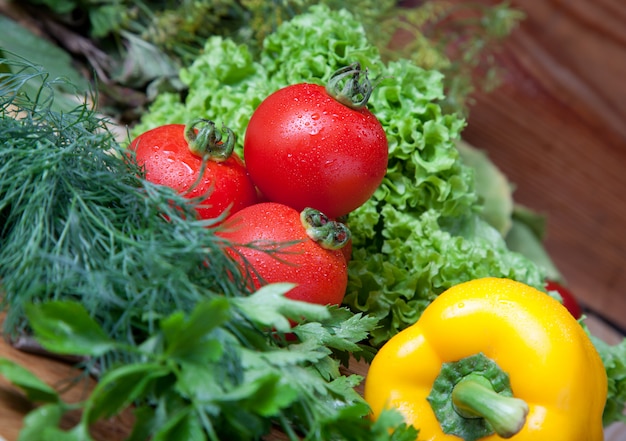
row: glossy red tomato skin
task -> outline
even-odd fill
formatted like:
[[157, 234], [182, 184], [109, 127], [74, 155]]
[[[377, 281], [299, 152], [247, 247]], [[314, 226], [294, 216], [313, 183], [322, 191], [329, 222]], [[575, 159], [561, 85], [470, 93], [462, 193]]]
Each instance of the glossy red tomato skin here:
[[201, 180], [195, 185], [202, 167], [202, 157], [191, 152], [184, 137], [185, 124], [169, 124], [149, 130], [134, 139], [129, 148], [135, 152], [137, 163], [145, 168], [146, 179], [154, 183], [171, 187], [189, 198], [194, 198], [204, 195], [208, 195], [197, 208], [198, 216], [203, 219], [213, 219], [219, 216], [232, 204], [229, 215], [258, 201], [257, 191], [240, 157], [234, 153], [224, 162], [209, 160]]
[[572, 315], [574, 318], [579, 319], [581, 318], [583, 314], [582, 309], [578, 301], [571, 291], [561, 284], [555, 281], [547, 280], [545, 286], [548, 291], [554, 291], [558, 292], [561, 296], [563, 300], [563, 304], [566, 308]]
[[338, 102], [328, 94], [323, 86], [302, 83], [285, 87], [268, 96], [257, 108], [249, 121], [244, 140], [244, 159], [254, 182], [267, 199], [288, 205], [299, 211], [308, 206], [317, 209], [331, 218], [336, 218], [347, 214], [360, 206], [370, 198], [382, 181], [386, 173], [388, 157], [388, 143], [383, 127], [374, 115], [366, 108], [358, 110], [352, 109]]
[[[234, 247], [258, 273], [261, 280], [253, 275], [253, 285], [256, 290], [264, 283], [288, 282], [298, 284], [285, 295], [293, 299], [324, 305], [341, 305], [347, 286], [347, 265], [341, 250], [326, 250], [308, 237], [300, 219], [300, 212], [283, 204], [271, 202], [263, 202], [243, 209], [229, 218], [217, 234], [230, 241]], [[243, 246], [252, 242], [283, 243], [292, 241], [299, 241], [282, 249], [283, 253], [277, 254], [278, 259], [264, 251]], [[232, 253], [233, 257], [241, 262], [237, 253]]]

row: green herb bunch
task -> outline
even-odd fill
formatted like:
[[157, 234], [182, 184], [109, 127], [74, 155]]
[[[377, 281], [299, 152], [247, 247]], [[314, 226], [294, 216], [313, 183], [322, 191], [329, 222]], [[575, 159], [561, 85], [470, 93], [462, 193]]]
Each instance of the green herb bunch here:
[[[20, 86], [15, 79], [46, 75], [26, 68], [20, 73], [3, 75], [12, 82], [3, 81], [0, 166], [2, 177], [0, 184], [0, 217], [3, 221], [0, 231], [0, 275], [4, 291], [4, 304], [12, 305], [6, 322], [10, 329], [21, 330], [22, 303], [38, 300], [69, 298], [79, 301], [116, 335], [132, 337], [130, 327], [144, 327], [147, 333], [156, 328], [155, 323], [174, 306], [181, 310], [189, 310], [194, 303], [208, 295], [223, 293], [232, 296], [241, 290], [236, 280], [215, 276], [234, 271], [234, 265], [225, 258], [218, 242], [209, 225], [193, 220], [192, 207], [172, 190], [151, 184], [141, 178], [142, 171], [115, 141], [105, 125], [85, 104], [71, 112], [60, 113], [50, 110], [54, 97], [49, 80], [40, 90], [32, 103], [30, 97], [12, 93], [11, 88]], [[103, 303], [113, 308], [102, 308]]]
[[[133, 406], [136, 419], [128, 440], [211, 439], [261, 439], [277, 429], [290, 439], [331, 440], [413, 440], [417, 431], [404, 425], [396, 412], [374, 423], [366, 417], [370, 409], [354, 389], [363, 378], [343, 375], [339, 367], [353, 357], [371, 356], [361, 342], [367, 338], [376, 321], [343, 308], [331, 308], [290, 300], [283, 296], [292, 285], [269, 285], [254, 293], [246, 292], [245, 276], [225, 252], [228, 244], [217, 238], [215, 222], [194, 220], [194, 203], [168, 189], [148, 183], [129, 154], [114, 139], [105, 121], [84, 104], [67, 113], [54, 112], [54, 81], [30, 64], [0, 60], [0, 78], [0, 279], [5, 336], [32, 335], [45, 351], [81, 357], [81, 367], [98, 377], [98, 386], [77, 405], [64, 402], [57, 391], [36, 378], [26, 369], [6, 359], [0, 359], [0, 372], [40, 405], [26, 417], [21, 439], [91, 440], [90, 426]], [[79, 423], [66, 432], [59, 427], [64, 414], [75, 409], [82, 410]], [[43, 80], [36, 96], [24, 94], [25, 84], [34, 79]]]

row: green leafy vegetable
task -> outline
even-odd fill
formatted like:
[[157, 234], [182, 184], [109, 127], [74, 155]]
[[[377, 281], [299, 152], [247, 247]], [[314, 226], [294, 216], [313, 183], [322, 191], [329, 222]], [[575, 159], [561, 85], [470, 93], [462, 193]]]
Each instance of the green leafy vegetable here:
[[75, 434], [69, 434], [58, 429], [59, 425], [64, 413], [68, 410], [63, 402], [53, 404], [45, 404], [30, 412], [24, 419], [23, 423], [24, 427], [20, 432], [18, 441], [45, 441], [46, 439], [67, 440], [78, 439]]
[[272, 288], [268, 288], [262, 287], [250, 296], [244, 301], [233, 300], [238, 303], [238, 305], [242, 312], [254, 318], [255, 323], [260, 326], [275, 329], [280, 332], [285, 333], [291, 331], [291, 325], [286, 314], [296, 314], [289, 317], [293, 319], [303, 318], [307, 318], [308, 320], [319, 321], [327, 319], [329, 315], [326, 307], [319, 305], [311, 307], [310, 305], [303, 305], [300, 311], [295, 310], [295, 305], [283, 296], [281, 291], [276, 291], [279, 286], [285, 293], [294, 285], [286, 283], [282, 284], [274, 284]]
[[[341, 360], [367, 355], [362, 342], [377, 322], [345, 308], [327, 308], [284, 298], [290, 284], [270, 285], [250, 295], [238, 267], [226, 253], [227, 244], [215, 234], [214, 221], [194, 221], [195, 203], [142, 179], [140, 169], [106, 129], [106, 123], [83, 104], [68, 114], [53, 111], [54, 91], [45, 80], [35, 98], [22, 92], [27, 79], [45, 77], [36, 67], [0, 59], [18, 70], [6, 69], [0, 77], [0, 204], [0, 275], [6, 335], [33, 333], [39, 344], [52, 352], [82, 356], [81, 366], [99, 376], [96, 388], [80, 403], [71, 405], [58, 398], [57, 392], [20, 367], [6, 360], [0, 361], [0, 372], [35, 400], [46, 404], [30, 413], [20, 439], [90, 440], [89, 427], [134, 405], [139, 418], [130, 435], [131, 440], [208, 439], [258, 439], [277, 429], [294, 441], [302, 436], [312, 440], [414, 439], [414, 428], [381, 426], [367, 418], [369, 407], [354, 389], [363, 379], [356, 375], [344, 376], [339, 369]], [[58, 426], [68, 410], [82, 410], [79, 423], [68, 431]], [[299, 337], [287, 339], [286, 331]]]
[[[25, 330], [24, 309], [32, 300], [76, 299], [104, 327], [109, 338], [134, 344], [136, 338], [141, 341], [142, 333], [151, 332], [162, 317], [174, 310], [188, 311], [198, 301], [212, 294], [240, 295], [242, 282], [219, 275], [236, 272], [236, 265], [223, 254], [222, 241], [212, 234], [212, 223], [193, 221], [193, 205], [166, 188], [150, 184], [141, 178], [141, 171], [108, 131], [106, 124], [84, 105], [66, 113], [58, 113], [49, 107], [54, 103], [54, 91], [45, 83], [36, 96], [22, 95], [22, 84], [39, 75], [36, 69], [11, 62], [11, 66], [20, 66], [22, 74], [6, 74], [0, 82], [3, 88], [0, 125], [0, 220], [0, 275], [3, 290], [2, 307], [10, 306], [5, 324], [9, 334]], [[69, 350], [77, 350], [78, 340]]]
[[[301, 432], [313, 440], [374, 440], [415, 439], [415, 430], [402, 425], [395, 414], [375, 423], [366, 417], [370, 409], [354, 389], [363, 379], [356, 375], [342, 376], [337, 369], [338, 364], [325, 344], [328, 338], [310, 337], [299, 329], [307, 323], [296, 326], [293, 331], [300, 337], [300, 341], [283, 347], [254, 325], [254, 318], [259, 316], [259, 322], [267, 323], [266, 315], [274, 318], [277, 312], [266, 306], [265, 313], [248, 317], [241, 314], [254, 308], [259, 299], [252, 296], [239, 298], [217, 297], [200, 302], [187, 314], [178, 311], [161, 319], [158, 328], [141, 346], [132, 347], [124, 342], [112, 342], [109, 351], [126, 352], [134, 361], [113, 366], [102, 374], [94, 390], [84, 401], [72, 406], [60, 400], [56, 392], [24, 369], [6, 360], [0, 360], [0, 373], [27, 391], [32, 399], [53, 403], [31, 412], [26, 419], [34, 426], [25, 428], [23, 435], [37, 433], [53, 434], [61, 439], [90, 439], [89, 428], [94, 422], [114, 416], [135, 404], [139, 418], [130, 439], [168, 439], [183, 436], [187, 439], [255, 439], [267, 433], [275, 426], [295, 440]], [[91, 341], [96, 347], [100, 344], [104, 330], [89, 320], [73, 321], [76, 316], [86, 317], [87, 311], [78, 302], [58, 301], [53, 303], [31, 304], [28, 309], [30, 322], [37, 338], [48, 347], [64, 347], [68, 339], [80, 339], [84, 348]], [[338, 325], [347, 314], [347, 310], [333, 309], [325, 313], [325, 319], [318, 323], [323, 337], [333, 334], [336, 348], [354, 350], [357, 342], [369, 328], [369, 324], [359, 324], [359, 316], [354, 316], [347, 326]], [[280, 308], [289, 316], [302, 312], [319, 316], [323, 307], [290, 300], [282, 296], [289, 286], [269, 285], [264, 288], [264, 296], [281, 296]], [[70, 432], [63, 432], [58, 426], [63, 414], [72, 409], [82, 409], [80, 421]], [[92, 350], [91, 355], [100, 355], [101, 349]]]
[[506, 242], [509, 249], [514, 250], [529, 258], [544, 270], [547, 279], [555, 281], [563, 280], [562, 276], [558, 269], [545, 249], [542, 241], [532, 230], [527, 224], [514, 217], [511, 227], [506, 236]]
[[[84, 99], [75, 94], [76, 90], [85, 91], [89, 90], [89, 83], [73, 64], [70, 54], [66, 52], [48, 40], [34, 33], [8, 17], [0, 14], [0, 25], [3, 31], [0, 37], [0, 57], [18, 60], [22, 57], [28, 56], [30, 60], [35, 60], [40, 65], [45, 67], [48, 76], [52, 79], [63, 78], [65, 81], [47, 81], [56, 91], [57, 96], [54, 105], [57, 110], [67, 111], [75, 108], [77, 104]], [[34, 96], [46, 79], [41, 76], [31, 79], [24, 87], [24, 91]], [[3, 68], [14, 69], [14, 73], [18, 73], [19, 63], [12, 65], [3, 64]]]
[[22, 389], [30, 400], [37, 402], [57, 402], [59, 399], [57, 392], [29, 371], [13, 361], [6, 359], [0, 359], [0, 374], [12, 383]]
[[[78, 303], [65, 303], [57, 301], [52, 301], [38, 307], [30, 303], [25, 304], [25, 313], [39, 338], [39, 342], [46, 350], [59, 354], [99, 356], [113, 349], [115, 343], [86, 312]], [[72, 321], [68, 323], [67, 327], [62, 328], [55, 326], [50, 328], [48, 319], [56, 320], [60, 317], [72, 317]]]
[[607, 373], [608, 381], [608, 396], [603, 415], [603, 422], [605, 426], [615, 422], [626, 422], [625, 408], [626, 398], [626, 339], [623, 339], [619, 344], [611, 345], [597, 337], [591, 336], [593, 342], [601, 357]]
[[239, 150], [249, 116], [265, 96], [285, 85], [304, 81], [323, 83], [333, 71], [357, 60], [380, 80], [369, 102], [369, 107], [382, 123], [389, 141], [389, 160], [387, 176], [371, 200], [349, 216], [348, 223], [354, 236], [353, 257], [349, 265], [350, 281], [345, 302], [352, 310], [377, 318], [380, 326], [372, 334], [371, 342], [375, 347], [416, 320], [425, 306], [446, 288], [466, 280], [487, 275], [509, 277], [542, 289], [543, 274], [530, 260], [508, 250], [501, 234], [478, 217], [484, 207], [476, 191], [473, 168], [464, 163], [455, 145], [465, 122], [457, 116], [444, 113], [437, 102], [443, 98], [443, 77], [439, 72], [426, 70], [405, 59], [385, 63], [376, 47], [369, 42], [364, 27], [346, 10], [334, 11], [322, 4], [282, 25], [265, 39], [262, 52], [256, 58], [247, 47], [220, 37], [209, 38], [203, 52], [190, 67], [181, 71], [181, 79], [189, 89], [184, 101], [174, 94], [161, 94], [133, 132], [138, 133], [161, 124], [188, 120], [193, 115], [201, 114], [229, 125], [239, 136]]
[[513, 223], [512, 218], [514, 208], [514, 204], [512, 187], [507, 178], [497, 166], [491, 161], [486, 152], [472, 146], [463, 140], [458, 140], [457, 146], [463, 162], [474, 169], [475, 173], [475, 188], [478, 195], [481, 200], [482, 206], [481, 217], [488, 223], [498, 230], [502, 236], [506, 236], [511, 228]]

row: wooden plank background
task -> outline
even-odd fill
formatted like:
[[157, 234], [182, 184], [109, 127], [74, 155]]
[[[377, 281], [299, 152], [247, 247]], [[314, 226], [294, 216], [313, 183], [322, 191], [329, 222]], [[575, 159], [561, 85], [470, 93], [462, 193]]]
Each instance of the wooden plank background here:
[[506, 69], [503, 86], [492, 94], [478, 96], [470, 115], [464, 135], [469, 142], [488, 151], [490, 156], [516, 185], [515, 199], [548, 215], [547, 248], [572, 289], [585, 305], [624, 329], [626, 324], [626, 178], [626, 3], [621, 0], [541, 0], [514, 0], [511, 4], [525, 11], [527, 16], [497, 58]]

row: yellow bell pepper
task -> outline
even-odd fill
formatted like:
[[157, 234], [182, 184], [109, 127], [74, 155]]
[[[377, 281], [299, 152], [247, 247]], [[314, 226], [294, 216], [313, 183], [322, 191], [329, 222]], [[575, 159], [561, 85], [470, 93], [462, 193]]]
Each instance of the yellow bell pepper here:
[[483, 278], [460, 284], [444, 292], [427, 307], [418, 322], [391, 338], [379, 351], [372, 362], [366, 377], [364, 396], [375, 418], [386, 408], [397, 408], [407, 421], [419, 429], [419, 441], [460, 441], [513, 439], [517, 441], [603, 441], [602, 415], [607, 395], [607, 377], [602, 361], [583, 328], [560, 303], [547, 295], [525, 284], [502, 278]]

